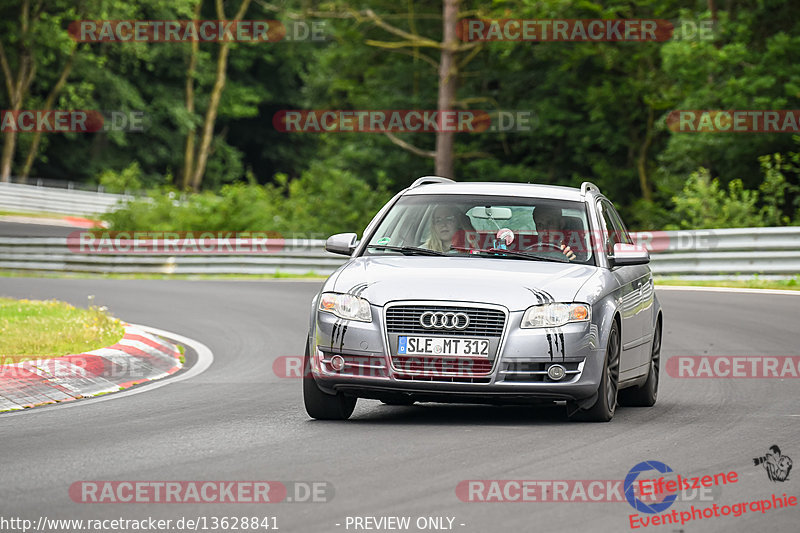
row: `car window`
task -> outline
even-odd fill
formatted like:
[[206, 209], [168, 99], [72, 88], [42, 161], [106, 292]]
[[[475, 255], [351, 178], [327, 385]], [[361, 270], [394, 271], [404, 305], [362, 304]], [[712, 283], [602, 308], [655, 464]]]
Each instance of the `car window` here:
[[620, 216], [614, 207], [609, 202], [609, 212], [611, 216], [613, 225], [619, 236], [619, 242], [627, 244], [633, 244], [633, 241], [622, 220]]
[[[454, 255], [471, 255], [477, 259], [486, 257], [469, 253], [469, 250], [495, 248], [498, 244], [497, 232], [503, 229], [510, 231], [514, 238], [507, 249], [517, 251], [530, 251], [536, 245], [538, 252], [552, 255], [554, 259], [563, 259], [563, 254], [557, 246], [543, 246], [539, 243], [548, 239], [558, 243], [562, 242], [577, 253], [574, 263], [595, 264], [589, 235], [586, 205], [582, 202], [534, 198], [454, 194], [450, 195], [409, 195], [399, 198], [370, 236], [366, 236], [368, 243], [364, 255], [396, 255], [399, 251], [373, 248], [375, 246], [412, 247], [423, 248]], [[535, 221], [537, 210], [541, 213], [548, 211], [555, 217], [548, 227], [537, 227]]]
[[421, 205], [411, 205], [403, 209], [398, 209], [394, 208], [389, 211], [380, 225], [380, 233], [383, 240], [394, 244], [405, 245], [412, 245], [420, 238], [418, 230], [421, 226], [421, 221], [425, 215], [426, 207]]
[[632, 244], [632, 240], [618, 214], [611, 203], [604, 199], [598, 200], [598, 206], [602, 221], [605, 233], [605, 237], [606, 251], [609, 255], [613, 254], [613, 248], [616, 243]]

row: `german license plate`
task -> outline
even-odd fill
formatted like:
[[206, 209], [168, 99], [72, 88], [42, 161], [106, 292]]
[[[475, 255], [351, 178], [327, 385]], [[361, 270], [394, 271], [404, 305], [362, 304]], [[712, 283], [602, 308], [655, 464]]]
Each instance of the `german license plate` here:
[[489, 357], [489, 340], [481, 339], [407, 336], [399, 336], [397, 355], [428, 355], [446, 357]]

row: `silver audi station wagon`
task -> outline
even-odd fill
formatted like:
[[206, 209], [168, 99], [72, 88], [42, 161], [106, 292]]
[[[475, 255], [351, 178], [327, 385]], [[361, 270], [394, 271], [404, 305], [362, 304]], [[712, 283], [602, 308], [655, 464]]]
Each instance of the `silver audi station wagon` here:
[[389, 201], [368, 225], [360, 242], [355, 233], [333, 235], [326, 242], [326, 250], [351, 257], [328, 278], [313, 300], [305, 355], [304, 402], [308, 414], [315, 419], [348, 419], [359, 398], [375, 399], [391, 405], [409, 405], [415, 402], [456, 402], [510, 404], [564, 401], [570, 418], [592, 421], [611, 421], [617, 406], [653, 406], [656, 400], [659, 377], [662, 313], [654, 291], [647, 250], [636, 246], [611, 202], [590, 182], [578, 188], [529, 184], [458, 182], [439, 177], [422, 177]]

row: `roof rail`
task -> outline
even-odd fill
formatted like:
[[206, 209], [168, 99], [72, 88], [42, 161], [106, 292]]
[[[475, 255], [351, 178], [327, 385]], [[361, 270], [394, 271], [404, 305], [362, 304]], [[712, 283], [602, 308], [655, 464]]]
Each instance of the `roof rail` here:
[[602, 194], [597, 186], [590, 182], [586, 181], [581, 184], [581, 196], [585, 196], [590, 190], [595, 192], [598, 194]]
[[414, 181], [412, 185], [408, 188], [414, 188], [425, 184], [436, 183], [455, 183], [454, 180], [448, 178], [437, 176], [424, 176]]

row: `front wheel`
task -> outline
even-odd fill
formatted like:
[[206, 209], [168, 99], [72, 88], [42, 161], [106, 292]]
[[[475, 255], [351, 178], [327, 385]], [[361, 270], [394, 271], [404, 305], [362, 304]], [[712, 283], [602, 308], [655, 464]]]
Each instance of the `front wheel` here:
[[610, 332], [604, 362], [601, 382], [598, 388], [596, 403], [588, 409], [575, 412], [572, 416], [575, 420], [597, 422], [609, 422], [613, 417], [616, 410], [619, 373], [620, 341], [619, 327], [614, 320]]
[[358, 398], [344, 395], [341, 392], [334, 395], [323, 392], [317, 385], [311, 371], [309, 347], [308, 341], [304, 358], [303, 389], [304, 404], [307, 414], [314, 419], [323, 420], [345, 420], [349, 418], [354, 410]]

